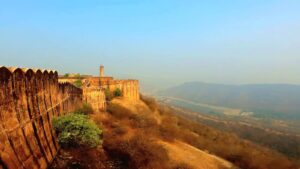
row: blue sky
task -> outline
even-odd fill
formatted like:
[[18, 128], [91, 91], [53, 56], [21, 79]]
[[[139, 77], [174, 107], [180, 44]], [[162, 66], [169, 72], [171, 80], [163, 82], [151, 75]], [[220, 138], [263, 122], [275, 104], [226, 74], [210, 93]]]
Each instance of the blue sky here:
[[233, 84], [254, 83], [287, 83], [300, 84], [300, 0], [217, 0], [197, 1], [187, 0], [183, 1], [169, 0], [140, 0], [64, 1], [57, 0], [41, 1], [29, 1], [0, 0], [0, 64], [10, 66], [34, 67], [56, 69], [61, 73], [72, 72], [97, 75], [99, 64], [105, 65], [107, 74], [122, 78], [137, 78], [141, 80], [144, 86], [165, 87], [189, 81], [198, 81]]

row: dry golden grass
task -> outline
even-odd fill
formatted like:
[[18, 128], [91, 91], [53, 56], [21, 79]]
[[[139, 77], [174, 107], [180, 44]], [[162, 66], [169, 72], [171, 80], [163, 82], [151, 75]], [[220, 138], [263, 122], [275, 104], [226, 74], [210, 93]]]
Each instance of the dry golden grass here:
[[[117, 101], [113, 101], [109, 106], [108, 111], [111, 120], [109, 124], [106, 121], [106, 126], [109, 130], [104, 135], [104, 148], [109, 152], [114, 152], [113, 156], [118, 156], [128, 162], [126, 166], [133, 169], [138, 168], [146, 168], [174, 169], [176, 168], [187, 169], [198, 168], [195, 162], [191, 165], [189, 165], [187, 160], [178, 158], [169, 158], [173, 156], [177, 155], [172, 153], [181, 153], [182, 157], [193, 156], [195, 158], [201, 154], [207, 154], [208, 159], [212, 158], [209, 154], [202, 152], [192, 151], [191, 147], [179, 145], [175, 140], [177, 139], [180, 132], [177, 123], [178, 123], [177, 118], [168, 114], [157, 111], [156, 103], [152, 103], [152, 108], [147, 107], [144, 102], [135, 104], [129, 103], [119, 103], [123, 100], [119, 99]], [[203, 165], [201, 160], [197, 162], [199, 166]], [[192, 152], [196, 154], [190, 153], [185, 154], [185, 152]], [[229, 168], [224, 165], [223, 168]], [[209, 169], [210, 165], [205, 168]], [[211, 169], [217, 169], [216, 167]]]
[[114, 99], [108, 107], [108, 112], [94, 118], [100, 122], [104, 129], [104, 148], [111, 158], [117, 158], [121, 163], [123, 169], [135, 169], [139, 168], [144, 169], [156, 168], [165, 169], [194, 169], [198, 168], [213, 169], [219, 169], [232, 168], [233, 164], [244, 169], [264, 169], [272, 166], [272, 169], [296, 169], [296, 166], [284, 156], [241, 139], [234, 135], [229, 133], [224, 133], [209, 127], [175, 115], [171, 108], [159, 105], [152, 99], [148, 100], [143, 97], [143, 101], [133, 103], [123, 99]]

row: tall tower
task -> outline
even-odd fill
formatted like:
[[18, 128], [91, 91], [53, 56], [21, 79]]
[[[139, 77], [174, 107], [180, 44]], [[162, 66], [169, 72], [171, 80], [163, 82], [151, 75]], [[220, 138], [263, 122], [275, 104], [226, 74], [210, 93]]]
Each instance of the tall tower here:
[[100, 77], [104, 77], [104, 66], [102, 64], [100, 67]]

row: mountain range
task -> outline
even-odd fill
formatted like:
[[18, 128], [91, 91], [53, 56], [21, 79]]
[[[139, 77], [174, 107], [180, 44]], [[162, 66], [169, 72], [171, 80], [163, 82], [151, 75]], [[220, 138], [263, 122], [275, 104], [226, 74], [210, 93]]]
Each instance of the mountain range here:
[[217, 84], [198, 82], [188, 82], [181, 85], [169, 88], [165, 90], [158, 92], [158, 95], [175, 97], [201, 103], [214, 105], [227, 107], [232, 108], [237, 108], [242, 109], [245, 111], [252, 111], [257, 114], [274, 115], [284, 117], [292, 117], [290, 118], [299, 117], [300, 119], [300, 85], [280, 84], [259, 84], [237, 85], [231, 85]]

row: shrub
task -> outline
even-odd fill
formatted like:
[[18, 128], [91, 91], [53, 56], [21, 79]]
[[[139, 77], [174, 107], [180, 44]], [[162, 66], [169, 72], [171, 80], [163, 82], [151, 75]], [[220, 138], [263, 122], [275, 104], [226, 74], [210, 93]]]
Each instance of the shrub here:
[[101, 140], [102, 130], [98, 128], [96, 124], [88, 119], [88, 116], [81, 114], [74, 113], [67, 115], [56, 118], [53, 119], [53, 126], [58, 136], [59, 143], [64, 147], [75, 147], [81, 145], [89, 147], [94, 147], [100, 144]]
[[64, 74], [64, 77], [69, 77], [69, 73], [65, 73], [67, 74]]
[[79, 88], [83, 87], [82, 86], [82, 82], [81, 79], [77, 79], [74, 83], [75, 86]]
[[114, 96], [117, 97], [118, 97], [122, 96], [122, 92], [121, 89], [117, 88], [114, 92]]

